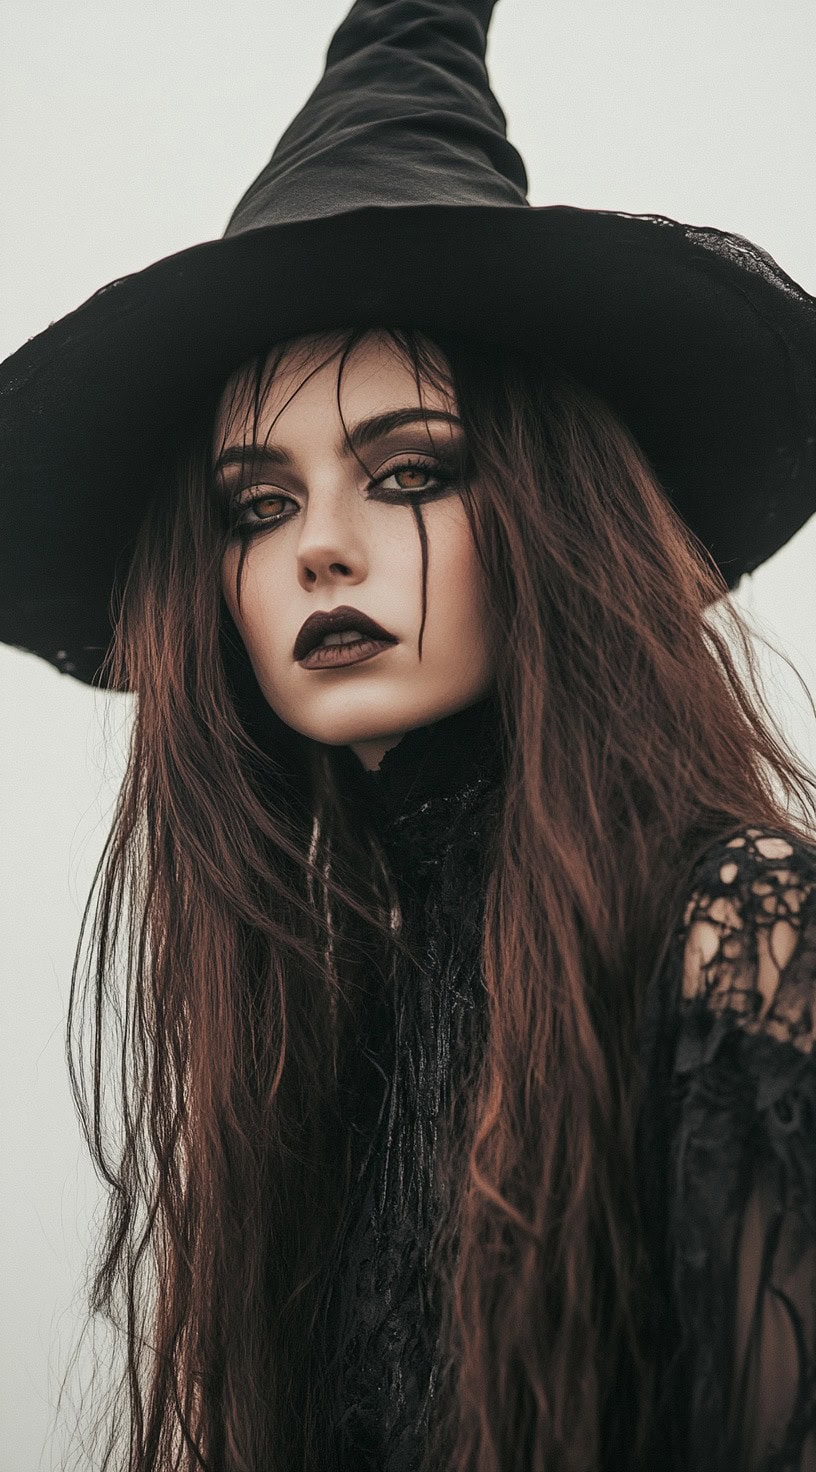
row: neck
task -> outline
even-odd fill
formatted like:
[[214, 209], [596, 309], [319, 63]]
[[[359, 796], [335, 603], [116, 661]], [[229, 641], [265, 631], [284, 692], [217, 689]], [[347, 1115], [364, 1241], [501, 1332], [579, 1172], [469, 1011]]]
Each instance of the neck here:
[[354, 797], [390, 821], [430, 807], [441, 811], [445, 802], [480, 780], [498, 772], [500, 764], [500, 738], [496, 694], [492, 692], [471, 705], [423, 726], [413, 728], [388, 743], [377, 764], [367, 762], [350, 747], [341, 749], [340, 765]]
[[377, 771], [386, 752], [398, 744], [403, 738], [406, 733], [402, 732], [395, 735], [374, 740], [354, 743], [350, 743], [350, 749], [356, 756], [366, 771]]

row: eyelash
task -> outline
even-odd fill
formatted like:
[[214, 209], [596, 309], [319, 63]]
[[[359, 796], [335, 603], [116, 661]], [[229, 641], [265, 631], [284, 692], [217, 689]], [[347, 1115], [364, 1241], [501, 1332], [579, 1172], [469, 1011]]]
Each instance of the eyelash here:
[[[456, 480], [452, 467], [447, 469], [439, 464], [419, 457], [409, 457], [399, 462], [368, 483], [367, 490], [379, 486], [386, 480], [404, 470], [426, 470], [438, 484], [432, 487], [425, 487], [410, 491], [384, 493], [388, 499], [397, 504], [438, 496]], [[229, 509], [232, 532], [240, 536], [250, 536], [263, 528], [275, 527], [288, 518], [288, 513], [284, 511], [253, 521], [243, 520], [243, 512], [253, 509], [258, 503], [268, 500], [288, 500], [294, 504], [294, 499], [283, 492], [275, 490], [260, 494], [241, 501], [233, 500]]]

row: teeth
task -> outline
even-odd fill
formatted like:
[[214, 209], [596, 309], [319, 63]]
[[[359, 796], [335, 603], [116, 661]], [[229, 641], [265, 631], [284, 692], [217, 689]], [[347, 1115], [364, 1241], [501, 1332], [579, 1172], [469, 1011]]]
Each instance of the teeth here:
[[357, 630], [350, 629], [340, 632], [327, 634], [320, 642], [320, 646], [336, 644], [345, 644], [358, 641], [366, 637]]

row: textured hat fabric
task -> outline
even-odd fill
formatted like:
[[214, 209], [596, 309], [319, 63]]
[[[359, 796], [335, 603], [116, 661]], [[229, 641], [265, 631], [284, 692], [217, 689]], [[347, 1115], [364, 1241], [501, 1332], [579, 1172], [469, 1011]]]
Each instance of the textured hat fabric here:
[[110, 595], [121, 580], [160, 465], [189, 413], [252, 353], [298, 333], [357, 325], [397, 325], [449, 331], [548, 354], [610, 402], [634, 433], [679, 512], [710, 551], [731, 587], [785, 543], [816, 509], [816, 302], [757, 247], [733, 235], [660, 217], [527, 204], [525, 165], [506, 137], [505, 117], [488, 84], [484, 53], [493, 0], [357, 0], [330, 43], [323, 77], [236, 208], [223, 238], [191, 247], [107, 286], [0, 365], [0, 640], [35, 653], [76, 678], [95, 682], [111, 636]]

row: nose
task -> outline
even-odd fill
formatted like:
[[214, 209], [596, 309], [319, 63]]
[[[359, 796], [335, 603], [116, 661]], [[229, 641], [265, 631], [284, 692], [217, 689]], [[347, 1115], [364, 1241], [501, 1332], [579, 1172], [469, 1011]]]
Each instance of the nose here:
[[298, 580], [302, 587], [310, 589], [321, 583], [329, 585], [334, 582], [353, 585], [363, 580], [368, 569], [360, 525], [349, 504], [348, 488], [338, 485], [330, 490], [311, 492], [297, 548]]

